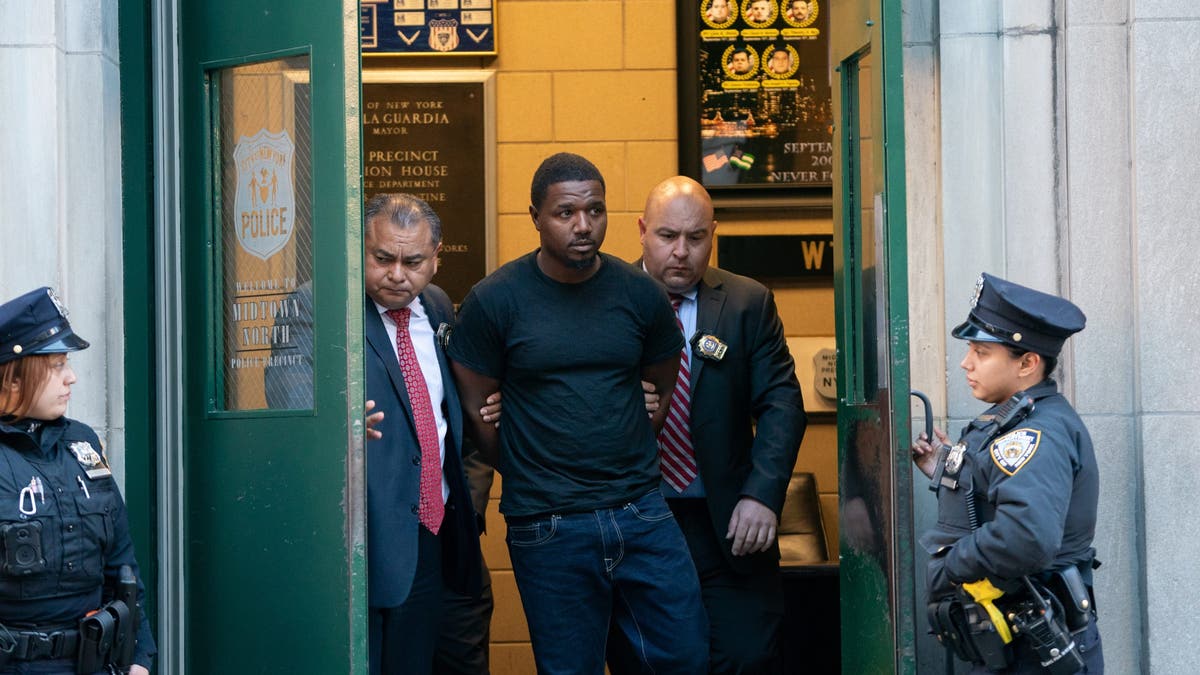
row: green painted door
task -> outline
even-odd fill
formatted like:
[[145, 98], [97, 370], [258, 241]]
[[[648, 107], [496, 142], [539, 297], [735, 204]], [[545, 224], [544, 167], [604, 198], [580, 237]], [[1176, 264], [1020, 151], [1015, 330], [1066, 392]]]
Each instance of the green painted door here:
[[183, 551], [183, 660], [189, 673], [366, 673], [366, 575], [364, 533], [361, 229], [358, 2], [342, 0], [206, 0], [180, 3], [181, 191], [181, 261], [183, 321]]
[[888, 0], [845, 0], [831, 9], [832, 60], [834, 64], [835, 164], [834, 213], [839, 405], [838, 410], [840, 479], [839, 492], [842, 653], [843, 673], [915, 673], [911, 505], [911, 469], [906, 448], [910, 446], [906, 247], [901, 39], [901, 3]]

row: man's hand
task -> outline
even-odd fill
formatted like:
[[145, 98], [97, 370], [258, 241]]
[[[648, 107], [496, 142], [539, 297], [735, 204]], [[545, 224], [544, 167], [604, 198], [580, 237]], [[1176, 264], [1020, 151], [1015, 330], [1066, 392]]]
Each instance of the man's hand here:
[[926, 476], [931, 478], [936, 468], [938, 456], [938, 449], [942, 446], [948, 444], [948, 436], [938, 428], [933, 429], [936, 443], [931, 443], [924, 432], [920, 433], [913, 445], [911, 451], [912, 460], [916, 465]]
[[497, 429], [500, 424], [501, 411], [502, 407], [501, 402], [501, 395], [498, 391], [488, 396], [484, 405], [479, 412], [484, 422], [493, 423]]
[[140, 665], [134, 664], [130, 666], [129, 675], [149, 675], [149, 671], [144, 667]]
[[[657, 362], [642, 367], [640, 380], [651, 383], [654, 390], [662, 400], [669, 402], [673, 394], [677, 380], [680, 363], [679, 354], [673, 354]], [[651, 425], [656, 436], [664, 426], [668, 411], [668, 405], [658, 405], [656, 410], [652, 411], [650, 415]]]
[[365, 405], [364, 416], [365, 414], [366, 434], [367, 440], [377, 440], [382, 438], [382, 432], [374, 428], [384, 419], [384, 412], [382, 411], [371, 413], [375, 406], [374, 400], [368, 400]]
[[660, 397], [657, 393], [654, 384], [644, 380], [641, 382], [644, 394], [645, 405], [648, 415], [652, 417], [655, 412], [659, 409]]
[[758, 501], [748, 497], [742, 497], [733, 510], [726, 538], [732, 540], [732, 554], [738, 556], [767, 550], [775, 540], [778, 524], [776, 515], [770, 508]]

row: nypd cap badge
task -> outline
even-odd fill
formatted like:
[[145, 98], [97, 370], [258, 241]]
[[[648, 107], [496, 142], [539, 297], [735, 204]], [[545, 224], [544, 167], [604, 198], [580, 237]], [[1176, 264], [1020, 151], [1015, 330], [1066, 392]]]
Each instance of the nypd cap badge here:
[[985, 281], [984, 277], [981, 275], [977, 280], [974, 286], [973, 293], [970, 303], [970, 308], [975, 308], [978, 303], [984, 287]]
[[69, 312], [54, 290], [50, 288], [45, 288], [50, 300], [55, 307], [62, 318], [67, 319], [69, 318]]
[[992, 442], [990, 449], [991, 456], [997, 467], [1007, 475], [1015, 475], [1034, 455], [1040, 443], [1041, 432], [1033, 429], [1023, 428], [1008, 433]]

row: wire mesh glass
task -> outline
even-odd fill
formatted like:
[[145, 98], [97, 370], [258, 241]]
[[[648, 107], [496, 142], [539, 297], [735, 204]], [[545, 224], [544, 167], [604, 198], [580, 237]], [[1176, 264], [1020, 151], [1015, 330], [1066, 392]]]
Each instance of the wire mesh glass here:
[[313, 367], [311, 105], [308, 56], [297, 56], [226, 68], [213, 73], [217, 96], [214, 142], [220, 165], [215, 202], [220, 214], [218, 279], [222, 289], [221, 397], [217, 407], [224, 410], [311, 409], [313, 405]]

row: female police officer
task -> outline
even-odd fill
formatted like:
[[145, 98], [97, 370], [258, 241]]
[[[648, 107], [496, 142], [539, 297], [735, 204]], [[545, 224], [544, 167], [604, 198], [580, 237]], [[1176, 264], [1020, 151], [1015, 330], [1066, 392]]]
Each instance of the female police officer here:
[[0, 625], [0, 673], [66, 674], [118, 671], [146, 675], [155, 651], [147, 620], [138, 614], [142, 593], [124, 504], [105, 459], [99, 439], [90, 427], [64, 416], [76, 378], [66, 356], [89, 345], [71, 330], [65, 310], [49, 288], [37, 289], [0, 306]]
[[929, 555], [929, 621], [940, 641], [961, 658], [976, 663], [975, 672], [1050, 673], [1103, 672], [1103, 660], [1090, 589], [1095, 550], [1091, 547], [1095, 528], [1099, 483], [1097, 464], [1089, 435], [1080, 418], [1050, 377], [1065, 339], [1085, 326], [1085, 315], [1069, 301], [985, 274], [980, 279], [967, 321], [953, 329], [954, 337], [968, 341], [968, 351], [961, 364], [974, 397], [993, 405], [986, 413], [969, 424], [953, 448], [939, 430], [934, 444], [922, 433], [913, 446], [913, 458], [938, 494], [938, 525], [920, 539]]

